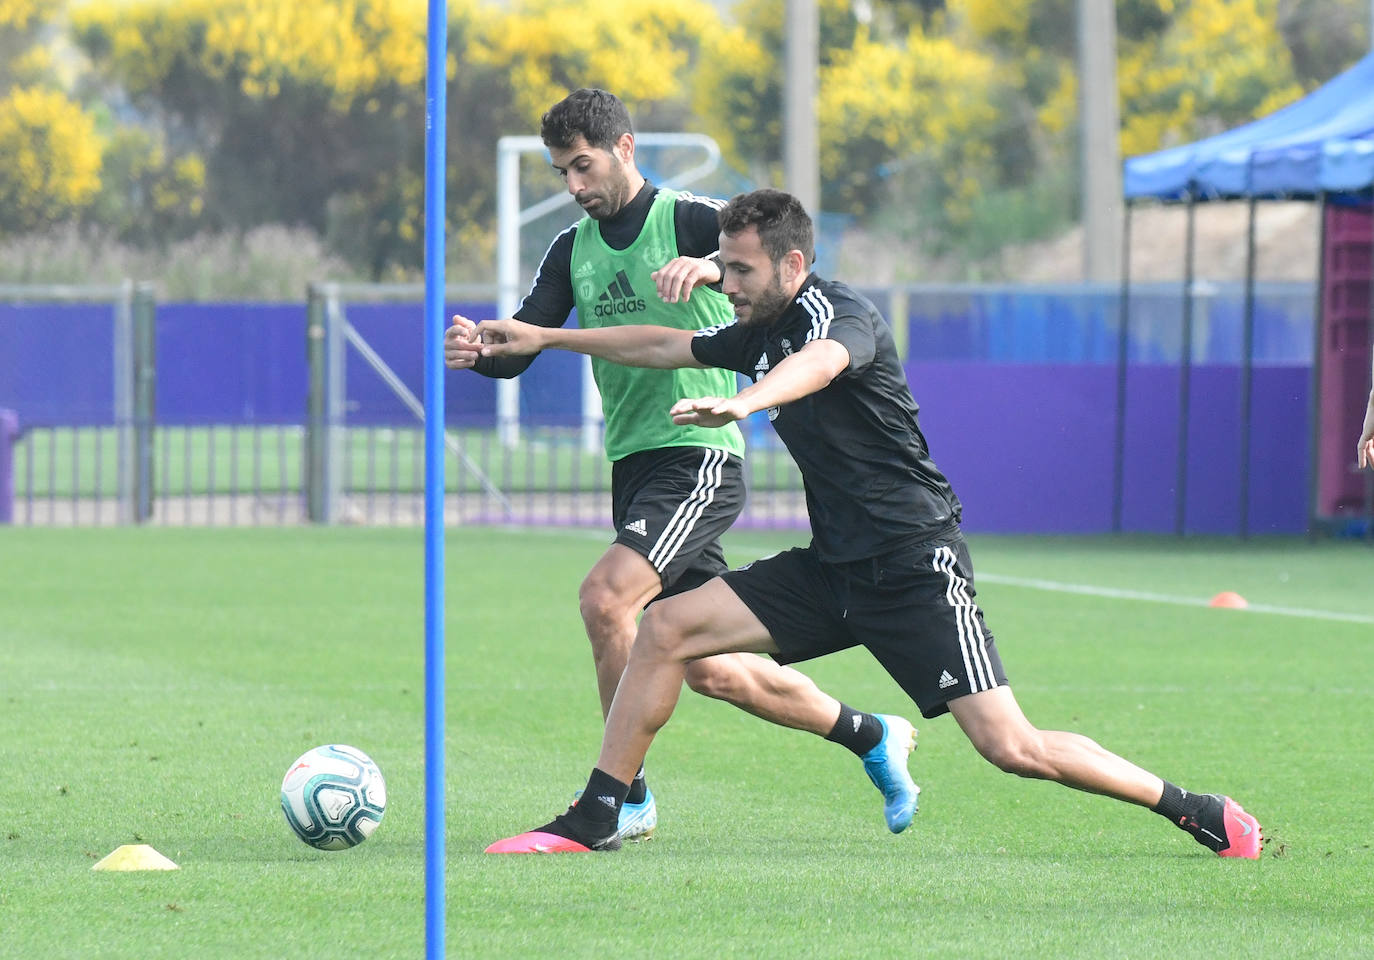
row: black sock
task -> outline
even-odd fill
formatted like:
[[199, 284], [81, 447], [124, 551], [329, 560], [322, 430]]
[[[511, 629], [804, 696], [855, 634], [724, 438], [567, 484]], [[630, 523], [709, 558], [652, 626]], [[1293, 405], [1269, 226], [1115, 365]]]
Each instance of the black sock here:
[[[629, 787], [605, 773], [598, 768], [594, 768], [584, 791], [568, 811], [536, 830], [572, 839], [592, 848], [604, 848], [608, 839], [616, 836], [620, 809]], [[619, 847], [618, 839], [610, 848]]]
[[857, 755], [861, 757], [878, 745], [883, 735], [883, 725], [874, 715], [855, 711], [845, 704], [841, 702], [839, 717], [826, 739], [841, 744]]
[[647, 794], [647, 787], [645, 777], [644, 767], [641, 765], [634, 778], [629, 786], [629, 792], [625, 798], [625, 802], [635, 804], [640, 804], [644, 802]]
[[1223, 816], [1223, 804], [1217, 795], [1189, 793], [1165, 780], [1163, 795], [1153, 810], [1166, 818], [1214, 852], [1226, 849], [1228, 844]]
[[1178, 825], [1193, 813], [1201, 801], [1201, 795], [1191, 794], [1165, 780], [1161, 800], [1151, 809]]

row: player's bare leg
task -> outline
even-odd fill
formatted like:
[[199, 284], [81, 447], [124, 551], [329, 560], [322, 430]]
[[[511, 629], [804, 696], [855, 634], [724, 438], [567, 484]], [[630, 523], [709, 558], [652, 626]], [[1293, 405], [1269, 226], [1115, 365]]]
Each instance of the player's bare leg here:
[[1083, 791], [1101, 794], [1145, 806], [1154, 806], [1160, 798], [1164, 784], [1160, 778], [1109, 752], [1087, 737], [1075, 733], [1038, 730], [1026, 718], [1009, 687], [1001, 686], [950, 701], [950, 712], [981, 755], [1000, 769], [1023, 777], [1056, 781]]
[[1213, 850], [1224, 856], [1257, 857], [1260, 849], [1260, 824], [1227, 796], [1190, 794], [1107, 750], [1089, 738], [1073, 732], [1037, 730], [1026, 718], [1009, 687], [1002, 686], [949, 701], [950, 711], [978, 752], [1001, 770], [1023, 777], [1055, 781], [1073, 788], [1144, 806], [1161, 813]]
[[[840, 742], [864, 759], [866, 772], [884, 796], [888, 828], [898, 833], [910, 823], [919, 791], [911, 779], [906, 762], [914, 743], [915, 732], [905, 720], [864, 714], [857, 714], [824, 692], [800, 672], [753, 654], [733, 653], [687, 661], [681, 678], [697, 693], [728, 702], [760, 718], [781, 726], [805, 731]], [[658, 573], [641, 554], [623, 545], [613, 544], [588, 574], [579, 591], [580, 608], [593, 651], [603, 715], [609, 712], [637, 634], [637, 615], [660, 590]], [[651, 837], [657, 825], [657, 805], [640, 765], [635, 772], [619, 818], [620, 838], [634, 840]]]
[[662, 589], [658, 573], [641, 554], [621, 544], [612, 544], [585, 577], [579, 589], [579, 606], [585, 629], [591, 645], [603, 718], [608, 714], [635, 639], [639, 614]]
[[[661, 590], [658, 574], [642, 555], [620, 544], [613, 544], [584, 579], [579, 592], [580, 610], [593, 653], [603, 717], [608, 714], [635, 641], [638, 615]], [[839, 701], [823, 692], [805, 674], [757, 656], [740, 654], [715, 657], [688, 664], [684, 678], [694, 692], [727, 702], [772, 723], [825, 736], [833, 728], [841, 708]]]
[[777, 652], [765, 627], [723, 582], [715, 579], [687, 595], [660, 600], [646, 611], [619, 690], [607, 719], [598, 768], [626, 784], [640, 766], [657, 731], [667, 722], [677, 703], [690, 662], [720, 653]]
[[[918, 792], [906, 769], [907, 757], [914, 742], [914, 729], [902, 718], [845, 713], [842, 705], [821, 693], [805, 675], [756, 658], [715, 655], [778, 652], [765, 627], [721, 580], [714, 580], [690, 593], [655, 603], [645, 613], [607, 720], [599, 763], [576, 807], [546, 826], [493, 844], [487, 852], [567, 852], [617, 848], [620, 842], [615, 830], [623, 799], [656, 734], [672, 714], [691, 665], [709, 658], [721, 661], [721, 669], [737, 672], [749, 681], [764, 684], [764, 693], [738, 686], [733, 693], [753, 705], [760, 716], [790, 720], [789, 725], [821, 732], [827, 719], [832, 727], [827, 737], [845, 742], [834, 734], [838, 716], [856, 717], [876, 727], [875, 743], [862, 753], [866, 772], [883, 793], [889, 829], [898, 832], [910, 822]], [[814, 706], [800, 709], [793, 703], [779, 709], [773, 699], [786, 697], [791, 690]], [[800, 717], [818, 718], [802, 725]]]
[[884, 815], [891, 832], [901, 832], [911, 821], [919, 792], [906, 767], [915, 738], [915, 730], [904, 718], [854, 714], [834, 700], [835, 708], [819, 706], [827, 698], [809, 679], [795, 671], [762, 669], [769, 663], [748, 654], [779, 652], [767, 629], [726, 584], [718, 578], [682, 597], [670, 598], [653, 605], [646, 613], [608, 720], [599, 761], [593, 776], [623, 782], [637, 770], [658, 730], [667, 722], [677, 704], [683, 680], [691, 670], [704, 664], [741, 665], [755, 679], [775, 686], [752, 703], [759, 714], [780, 723], [783, 712], [798, 708], [780, 703], [790, 690], [814, 704], [795, 715], [816, 717], [815, 733], [829, 727], [828, 737], [844, 743], [837, 717], [859, 718], [853, 729], [871, 723], [873, 738], [863, 747], [851, 749], [863, 759], [865, 771], [884, 797]]

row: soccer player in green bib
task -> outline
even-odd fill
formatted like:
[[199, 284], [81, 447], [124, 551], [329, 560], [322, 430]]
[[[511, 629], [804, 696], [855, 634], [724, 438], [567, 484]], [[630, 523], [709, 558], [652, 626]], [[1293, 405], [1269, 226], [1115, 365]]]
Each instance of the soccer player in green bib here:
[[[627, 367], [596, 359], [592, 369], [603, 402], [605, 452], [612, 465], [612, 515], [616, 538], [580, 584], [579, 605], [593, 653], [603, 718], [609, 711], [636, 635], [638, 616], [650, 602], [700, 586], [728, 569], [719, 539], [745, 504], [740, 430], [676, 425], [665, 412], [682, 397], [734, 394], [734, 373], [715, 369], [656, 370]], [[655, 187], [637, 170], [631, 119], [622, 101], [606, 91], [580, 88], [552, 107], [542, 119], [541, 134], [555, 168], [586, 215], [554, 238], [515, 317], [540, 326], [561, 327], [575, 308], [581, 328], [650, 324], [696, 330], [730, 322], [734, 311], [720, 291], [718, 201]], [[725, 654], [697, 661], [687, 670], [686, 683], [696, 692], [726, 701], [773, 723], [821, 735], [854, 751], [883, 797], [887, 828], [898, 833], [912, 821], [919, 792], [907, 769], [916, 731], [906, 718], [858, 712], [827, 695], [802, 673], [752, 654]], [[475, 323], [456, 315], [445, 340], [446, 366], [502, 379], [520, 375], [534, 357], [479, 358]], [[657, 806], [640, 767], [618, 816], [619, 839], [647, 839], [657, 826]]]

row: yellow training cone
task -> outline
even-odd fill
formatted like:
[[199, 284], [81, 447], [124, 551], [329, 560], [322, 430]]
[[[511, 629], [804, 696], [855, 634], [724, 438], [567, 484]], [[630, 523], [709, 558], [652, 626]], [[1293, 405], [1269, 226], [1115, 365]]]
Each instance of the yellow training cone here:
[[171, 870], [179, 869], [178, 865], [147, 844], [129, 844], [121, 846], [93, 865], [92, 870], [124, 871]]

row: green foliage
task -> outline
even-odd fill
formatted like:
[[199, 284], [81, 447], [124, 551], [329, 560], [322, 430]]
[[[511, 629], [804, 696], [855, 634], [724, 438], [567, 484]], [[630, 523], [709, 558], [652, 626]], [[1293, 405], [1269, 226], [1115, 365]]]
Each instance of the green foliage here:
[[116, 126], [104, 150], [100, 192], [82, 218], [101, 231], [110, 233], [117, 239], [137, 245], [165, 248], [170, 243], [190, 236], [203, 226], [206, 187], [204, 159], [191, 149], [175, 157], [169, 157], [158, 141], [158, 133], [141, 127]]
[[91, 117], [59, 91], [19, 86], [0, 99], [0, 232], [27, 232], [50, 222], [65, 219], [86, 205], [99, 189], [99, 145]]
[[[141, 246], [166, 245], [221, 229], [236, 236], [268, 222], [307, 229], [370, 278], [411, 277], [422, 264], [425, 0], [0, 0], [0, 192], [0, 229], [12, 232], [77, 219], [106, 237]], [[818, 0], [821, 39], [819, 89], [823, 209], [867, 219], [908, 217], [905, 232], [951, 251], [985, 250], [997, 207], [1044, 213], [1043, 232], [1061, 224], [1063, 172], [1077, 166], [1076, 0]], [[489, 277], [493, 245], [495, 143], [501, 135], [534, 133], [543, 110], [573, 87], [594, 84], [625, 98], [640, 130], [696, 129], [716, 137], [730, 162], [759, 182], [782, 182], [784, 5], [773, 0], [739, 0], [729, 12], [704, 0], [517, 0], [454, 0], [449, 4], [448, 235], [468, 279]], [[1116, 0], [1123, 153], [1139, 153], [1233, 126], [1289, 102], [1363, 52], [1364, 0]], [[60, 52], [70, 40], [87, 59]]]
[[420, 5], [412, 0], [387, 0], [342, 4], [334, 0], [287, 4], [242, 0], [198, 0], [173, 4], [149, 0], [128, 4], [101, 0], [81, 6], [73, 15], [73, 33], [107, 83], [125, 91], [148, 116], [162, 117], [168, 141], [183, 146], [173, 164], [185, 165], [194, 148], [204, 156], [203, 222], [211, 228], [241, 230], [263, 223], [304, 225], [324, 234], [330, 199], [360, 196], [371, 200], [369, 222], [377, 248], [404, 236], [401, 221], [413, 213], [403, 205], [405, 179], [392, 176], [393, 171], [417, 169], [416, 131], [422, 129], [424, 46]]
[[[894, 200], [894, 170], [920, 168], [925, 189], [941, 191], [932, 227], [964, 221], [992, 158], [982, 131], [997, 124], [994, 63], [978, 51], [961, 48], [936, 30], [926, 31], [917, 18], [874, 18], [871, 24], [860, 23], [845, 0], [820, 0], [819, 119], [823, 209], [863, 216]], [[738, 24], [724, 30], [708, 44], [711, 68], [698, 74], [695, 97], [706, 126], [735, 164], [763, 170], [765, 179], [780, 181], [784, 68], [782, 5], [761, 0], [745, 0], [736, 10]]]
[[78, 214], [94, 197], [99, 188], [100, 144], [92, 117], [58, 86], [51, 53], [40, 41], [62, 14], [62, 3], [51, 0], [0, 0], [0, 235], [22, 233]]
[[1276, 27], [1276, 0], [1194, 0], [1178, 11], [1170, 25], [1155, 42], [1123, 44], [1118, 72], [1123, 108], [1122, 152], [1127, 155], [1142, 153], [1239, 125], [1295, 100], [1304, 93], [1294, 74], [1292, 60]]
[[1291, 55], [1296, 76], [1304, 86], [1310, 88], [1330, 77], [1333, 65], [1353, 63], [1371, 49], [1370, 20], [1374, 13], [1368, 0], [1278, 0], [1277, 9], [1278, 28]]
[[50, 0], [0, 0], [0, 90], [16, 81], [32, 79], [23, 75], [22, 60], [33, 48], [41, 29], [58, 11]]

